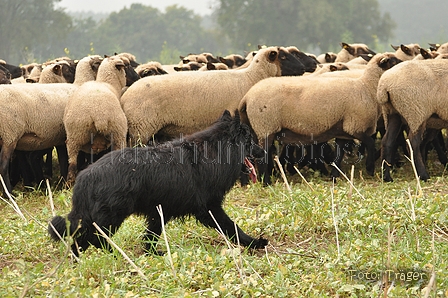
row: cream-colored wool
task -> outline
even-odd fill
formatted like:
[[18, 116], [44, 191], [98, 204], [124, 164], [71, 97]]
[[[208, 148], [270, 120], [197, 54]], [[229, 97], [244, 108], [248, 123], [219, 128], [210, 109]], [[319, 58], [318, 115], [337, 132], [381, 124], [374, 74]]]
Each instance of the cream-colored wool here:
[[85, 63], [89, 66], [84, 68], [84, 72], [77, 69], [75, 79], [78, 84], [61, 83], [51, 84], [20, 84], [4, 85], [0, 86], [0, 116], [2, 120], [0, 124], [1, 153], [0, 164], [0, 175], [3, 176], [8, 188], [10, 189], [8, 168], [10, 160], [15, 149], [27, 151], [32, 151], [46, 149], [65, 144], [66, 135], [63, 123], [64, 110], [68, 100], [77, 88], [77, 87], [79, 83], [95, 75], [88, 72], [94, 72], [90, 63], [91, 58], [85, 58], [77, 64], [82, 69]]
[[354, 44], [341, 43], [341, 45], [342, 49], [337, 54], [337, 58], [336, 56], [335, 62], [348, 62], [353, 59], [360, 56], [362, 54], [374, 54], [374, 52], [373, 51], [369, 49], [367, 45], [362, 43], [352, 43]]
[[69, 159], [69, 164], [68, 183], [73, 183], [76, 175], [77, 157], [80, 150], [89, 153], [98, 153], [105, 150], [111, 146], [116, 150], [126, 147], [127, 121], [120, 104], [121, 89], [126, 85], [125, 63], [117, 55], [104, 59], [99, 67], [96, 81], [86, 82], [77, 89], [70, 98], [65, 109], [63, 121], [67, 136], [67, 148]]
[[405, 61], [414, 59], [416, 56], [420, 54], [420, 48], [419, 44], [409, 44], [405, 45], [401, 44], [400, 46], [392, 46], [392, 48], [396, 50], [395, 54], [400, 60]]
[[70, 67], [69, 63], [66, 61], [61, 61], [45, 66], [40, 74], [39, 83], [43, 84], [54, 83], [68, 83], [66, 79], [64, 77], [62, 73], [62, 69], [64, 65]]
[[164, 76], [152, 76], [143, 78], [134, 83], [123, 95], [121, 99], [123, 109], [128, 120], [129, 134], [134, 144], [139, 140], [145, 145], [156, 133], [171, 137], [177, 137], [181, 134], [189, 134], [204, 129], [218, 119], [224, 110], [235, 111], [242, 97], [254, 84], [266, 78], [281, 75], [280, 62], [278, 58], [280, 52], [287, 53], [284, 48], [270, 47], [258, 51], [252, 62], [247, 68], [204, 72], [180, 72]]
[[336, 58], [337, 58], [337, 54], [332, 52], [328, 52], [321, 54], [316, 57], [317, 60], [322, 64], [327, 63], [331, 63], [335, 62]]
[[283, 131], [292, 132], [293, 136], [292, 141], [308, 143], [313, 141], [324, 142], [336, 137], [347, 138], [357, 138], [361, 135], [370, 135], [374, 133], [380, 113], [379, 107], [376, 101], [376, 89], [379, 80], [384, 70], [378, 66], [386, 60], [395, 56], [391, 52], [374, 56], [368, 64], [360, 78], [315, 76], [270, 78], [259, 82], [250, 89], [241, 101], [239, 108], [243, 119], [250, 124], [262, 144], [265, 139]]
[[[431, 115], [436, 114], [443, 120], [448, 121], [448, 109], [446, 108], [448, 99], [448, 61], [444, 59], [429, 59], [425, 60], [413, 60], [404, 62], [397, 66], [387, 71], [379, 81], [377, 92], [377, 99], [382, 108], [384, 120], [388, 115], [396, 113], [400, 114], [407, 123], [411, 132], [415, 132], [420, 126], [425, 125]], [[441, 128], [440, 121], [434, 122], [432, 120], [427, 123], [427, 128]], [[435, 125], [431, 125], [431, 123], [439, 123]]]

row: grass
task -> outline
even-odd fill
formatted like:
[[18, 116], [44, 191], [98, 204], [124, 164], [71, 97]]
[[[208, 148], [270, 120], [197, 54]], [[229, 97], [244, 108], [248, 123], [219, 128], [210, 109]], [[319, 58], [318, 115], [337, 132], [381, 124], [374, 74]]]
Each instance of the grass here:
[[[240, 227], [250, 235], [265, 237], [271, 241], [266, 250], [252, 251], [228, 244], [217, 232], [198, 225], [194, 219], [170, 222], [166, 227], [167, 241], [159, 240], [158, 248], [167, 252], [166, 242], [171, 252], [163, 257], [144, 254], [141, 239], [145, 228], [143, 219], [135, 216], [128, 218], [112, 240], [119, 246], [139, 269], [135, 269], [117, 250], [112, 253], [90, 247], [75, 263], [62, 243], [55, 243], [50, 240], [46, 230], [52, 215], [48, 194], [45, 189], [15, 191], [16, 202], [26, 217], [24, 221], [7, 203], [0, 203], [1, 216], [0, 223], [0, 297], [424, 297], [428, 289], [429, 297], [448, 297], [448, 182], [441, 165], [433, 164], [429, 171], [433, 175], [429, 182], [421, 182], [422, 192], [419, 192], [410, 164], [395, 170], [393, 183], [383, 183], [380, 176], [365, 177], [362, 163], [354, 165], [354, 190], [346, 180], [341, 179], [334, 183], [309, 171], [302, 172], [309, 185], [296, 175], [288, 177], [291, 193], [280, 178], [270, 187], [253, 184], [246, 188], [236, 185], [226, 197], [225, 209]], [[70, 211], [71, 190], [52, 190], [56, 214], [64, 215]], [[430, 278], [434, 271], [436, 279], [432, 286]], [[343, 169], [347, 173], [351, 171], [348, 163]]]

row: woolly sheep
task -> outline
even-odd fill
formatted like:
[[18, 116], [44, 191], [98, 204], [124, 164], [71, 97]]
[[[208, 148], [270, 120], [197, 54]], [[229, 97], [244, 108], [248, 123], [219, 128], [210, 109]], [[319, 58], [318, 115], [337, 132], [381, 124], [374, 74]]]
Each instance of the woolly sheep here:
[[437, 53], [442, 54], [448, 53], [448, 42], [441, 45], [439, 44], [429, 44]]
[[241, 66], [247, 62], [246, 58], [240, 55], [236, 54], [231, 54], [224, 57], [218, 57], [218, 58], [220, 62], [226, 64], [229, 69], [236, 68], [240, 67]]
[[8, 69], [7, 69], [2, 65], [0, 63], [0, 84], [11, 84], [11, 75]]
[[[376, 89], [379, 78], [384, 71], [400, 62], [392, 53], [377, 54], [372, 58], [362, 76], [358, 78], [324, 78], [320, 76], [269, 78], [254, 85], [246, 94], [241, 101], [239, 107], [243, 122], [250, 124], [261, 145], [270, 146], [276, 138], [286, 144], [291, 143], [297, 143], [308, 144], [318, 142], [325, 142], [333, 138], [348, 139], [357, 139], [363, 142], [367, 148], [368, 152], [366, 163], [367, 172], [373, 176], [374, 170], [375, 153], [374, 140], [370, 137], [375, 131], [380, 112], [376, 99]], [[264, 172], [264, 182], [269, 185], [270, 179], [267, 168]], [[338, 154], [336, 165], [341, 162], [342, 154]], [[338, 176], [337, 171], [332, 170], [332, 176]], [[269, 157], [266, 162], [272, 163]]]
[[440, 129], [447, 126], [448, 116], [446, 105], [448, 98], [448, 88], [446, 83], [448, 79], [448, 61], [444, 60], [429, 59], [427, 60], [415, 60], [407, 61], [386, 72], [380, 80], [378, 85], [377, 96], [378, 103], [382, 106], [382, 111], [387, 129], [382, 141], [382, 158], [386, 161], [385, 165], [384, 180], [391, 181], [389, 164], [391, 164], [395, 145], [394, 140], [401, 129], [402, 119], [409, 129], [408, 137], [412, 145], [415, 163], [418, 174], [423, 181], [429, 179], [429, 175], [425, 167], [421, 153], [420, 146], [426, 129]]
[[77, 160], [79, 151], [95, 154], [108, 149], [111, 145], [112, 150], [124, 148], [126, 142], [127, 126], [127, 121], [120, 104], [121, 90], [126, 84], [125, 64], [121, 58], [117, 56], [113, 56], [104, 59], [99, 67], [96, 81], [86, 82], [76, 90], [70, 98], [66, 106], [63, 119], [64, 126], [67, 134], [67, 148], [69, 159], [69, 164], [67, 180], [68, 186], [74, 182], [77, 171]]
[[238, 106], [239, 101], [249, 89], [257, 82], [268, 77], [286, 75], [294, 75], [299, 72], [303, 72], [303, 68], [297, 59], [285, 49], [280, 47], [270, 47], [258, 51], [251, 64], [246, 68], [217, 71], [197, 72], [180, 72], [166, 76], [154, 76], [142, 78], [134, 84], [126, 91], [121, 100], [124, 112], [128, 120], [129, 135], [134, 144], [140, 137], [141, 143], [146, 144], [151, 137], [156, 134], [169, 137], [176, 137], [180, 134], [189, 134], [200, 130], [206, 127], [216, 120], [226, 110], [234, 111]]
[[396, 51], [395, 53], [397, 57], [398, 58], [403, 61], [411, 60], [420, 54], [420, 48], [419, 44], [411, 44], [405, 45], [401, 44], [400, 46], [396, 46], [392, 45], [390, 46]]
[[305, 67], [305, 72], [307, 72], [311, 73], [315, 71], [319, 63], [316, 58], [305, 53], [299, 50], [297, 47], [293, 46], [286, 47], [286, 49], [302, 63]]
[[198, 70], [206, 64], [207, 63], [192, 61], [178, 66], [174, 66], [174, 70], [179, 72], [180, 71], [194, 71]]
[[115, 53], [115, 56], [117, 56], [123, 59], [124, 58], [125, 58], [129, 61], [130, 65], [134, 68], [138, 67], [139, 63], [136, 60], [136, 59], [135, 55], [125, 52], [121, 52], [123, 53]]
[[370, 54], [375, 55], [376, 53], [370, 49], [369, 49], [367, 45], [362, 43], [357, 43], [349, 44], [342, 42], [341, 45], [342, 49], [337, 53], [337, 57], [334, 62], [347, 62], [355, 58], [360, 56], [362, 54]]
[[200, 54], [190, 54], [186, 56], [179, 56], [183, 64], [186, 64], [190, 62], [193, 62], [206, 63], [208, 62], [217, 63], [221, 61], [217, 58], [213, 56], [213, 54], [205, 52], [204, 52]]
[[155, 61], [151, 61], [146, 63], [138, 65], [135, 69], [135, 70], [140, 77], [141, 78], [148, 76], [159, 75], [167, 74], [160, 62]]
[[323, 64], [326, 63], [331, 63], [335, 62], [336, 58], [337, 58], [337, 54], [332, 52], [328, 52], [321, 54], [316, 57], [319, 63]]
[[10, 73], [11, 75], [11, 79], [18, 78], [22, 75], [22, 71], [20, 67], [6, 63], [6, 61], [0, 59], [0, 65], [1, 65], [7, 69]]
[[76, 76], [74, 84], [65, 83], [51, 84], [24, 84], [0, 85], [0, 116], [2, 120], [0, 124], [0, 137], [1, 141], [0, 162], [0, 174], [4, 179], [8, 191], [12, 190], [9, 177], [9, 162], [14, 150], [33, 151], [51, 148], [55, 146], [64, 145], [66, 136], [63, 121], [64, 110], [68, 99], [76, 89], [78, 85], [88, 79], [97, 76], [94, 74], [95, 62], [95, 58], [87, 57], [80, 61], [76, 72]]
[[55, 63], [45, 66], [40, 75], [39, 79], [39, 83], [46, 83], [44, 84], [53, 83], [73, 83], [75, 76], [75, 71], [73, 67], [66, 61], [60, 61]]
[[209, 62], [207, 63], [198, 70], [200, 71], [217, 70], [228, 70], [229, 68], [226, 64], [222, 63], [213, 63]]

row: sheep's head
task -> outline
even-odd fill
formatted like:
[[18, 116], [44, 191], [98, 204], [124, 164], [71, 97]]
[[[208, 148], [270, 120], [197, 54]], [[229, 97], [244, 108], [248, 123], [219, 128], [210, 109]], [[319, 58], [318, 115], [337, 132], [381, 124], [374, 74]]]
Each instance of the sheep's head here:
[[237, 54], [232, 54], [224, 57], [218, 57], [218, 60], [222, 63], [226, 64], [228, 68], [236, 68], [241, 66], [248, 61], [242, 56]]
[[305, 68], [303, 64], [293, 55], [284, 47], [267, 47], [259, 50], [250, 63], [249, 68], [253, 67], [258, 64], [268, 64], [264, 67], [271, 68], [273, 72], [269, 72], [271, 76], [290, 76], [301, 75], [305, 72]]
[[402, 60], [396, 57], [395, 53], [382, 53], [384, 54], [379, 54], [374, 57], [369, 63], [375, 63], [384, 71], [385, 71], [402, 62]]
[[359, 57], [362, 54], [370, 54], [374, 55], [376, 54], [373, 50], [369, 49], [367, 45], [365, 44], [359, 43], [349, 44], [342, 42], [341, 45], [342, 49], [345, 50], [351, 55], [355, 57]]
[[11, 84], [11, 75], [8, 69], [7, 69], [0, 64], [0, 84]]
[[296, 47], [294, 46], [289, 46], [291, 47], [287, 47], [287, 50], [299, 60], [305, 67], [305, 71], [308, 72], [314, 72], [316, 68], [319, 63], [315, 57], [310, 56], [305, 53], [301, 51]]
[[159, 62], [155, 61], [151, 61], [149, 62], [144, 64], [140, 64], [139, 66], [135, 68], [135, 70], [140, 77], [141, 78], [148, 76], [161, 75], [168, 74], [163, 68], [161, 64]]
[[401, 59], [402, 60], [410, 60], [412, 59], [420, 53], [420, 46], [417, 44], [410, 44], [406, 45], [400, 44], [402, 45], [398, 46], [391, 45], [392, 48], [396, 50], [397, 57]]

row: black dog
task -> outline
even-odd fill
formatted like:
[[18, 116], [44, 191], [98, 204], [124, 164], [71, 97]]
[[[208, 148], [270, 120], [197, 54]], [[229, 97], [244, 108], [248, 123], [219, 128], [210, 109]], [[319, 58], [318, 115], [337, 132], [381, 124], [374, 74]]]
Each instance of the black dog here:
[[[131, 148], [110, 152], [78, 174], [73, 190], [72, 209], [68, 216], [70, 224], [70, 235], [74, 236], [75, 242], [72, 246], [72, 251], [78, 256], [78, 247], [84, 251], [91, 245], [98, 247], [109, 247], [105, 239], [97, 235], [93, 222], [113, 235], [128, 216], [132, 214], [139, 214], [145, 216], [147, 221], [146, 250], [152, 253], [157, 253], [155, 246], [160, 235], [162, 226], [156, 206], [161, 205], [165, 223], [172, 219], [193, 216], [206, 227], [219, 228], [208, 211], [212, 213], [222, 231], [233, 241], [237, 242], [235, 225], [222, 208], [224, 197], [240, 176], [243, 167], [250, 166], [246, 157], [251, 154], [259, 158], [264, 157], [264, 150], [254, 143], [249, 127], [241, 123], [238, 112], [233, 117], [226, 110], [221, 118], [207, 129], [189, 136], [156, 146]], [[254, 239], [237, 227], [239, 244], [252, 248], [264, 248], [269, 242], [264, 238]], [[55, 216], [47, 229], [53, 239], [60, 240], [51, 226], [52, 224], [61, 236], [66, 234], [66, 220], [60, 216]]]

